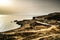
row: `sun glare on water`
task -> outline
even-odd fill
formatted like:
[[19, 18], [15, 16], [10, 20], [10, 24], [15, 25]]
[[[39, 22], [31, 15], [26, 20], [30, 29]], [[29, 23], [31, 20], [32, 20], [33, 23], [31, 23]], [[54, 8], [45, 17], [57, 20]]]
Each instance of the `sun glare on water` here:
[[[15, 17], [13, 16], [12, 17], [7, 15], [0, 15], [0, 32], [8, 31], [8, 30], [12, 30], [21, 27], [15, 23], [14, 23], [14, 19]], [[11, 21], [13, 21], [11, 22]], [[13, 18], [12, 18], [13, 17]], [[12, 28], [13, 27], [13, 28]]]

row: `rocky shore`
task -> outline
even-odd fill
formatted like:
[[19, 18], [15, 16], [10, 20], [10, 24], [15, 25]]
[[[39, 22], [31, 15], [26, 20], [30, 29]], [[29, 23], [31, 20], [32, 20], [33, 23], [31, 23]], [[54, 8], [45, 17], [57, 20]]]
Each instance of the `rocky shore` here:
[[15, 21], [17, 25], [21, 25], [21, 27], [16, 29], [4, 32], [0, 32], [0, 40], [60, 40], [60, 12], [53, 12], [55, 13], [51, 13], [47, 15], [38, 16], [31, 18], [33, 19], [27, 20], [21, 20], [23, 21], [14, 20], [14, 23]]

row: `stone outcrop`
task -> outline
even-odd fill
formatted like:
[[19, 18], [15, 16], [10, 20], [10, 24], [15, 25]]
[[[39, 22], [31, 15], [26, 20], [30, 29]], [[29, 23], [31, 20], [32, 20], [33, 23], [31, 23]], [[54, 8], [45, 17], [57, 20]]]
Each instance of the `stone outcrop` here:
[[0, 40], [60, 40], [60, 13], [58, 12], [54, 12], [56, 13], [51, 13], [47, 15], [39, 16], [33, 17], [32, 19], [28, 20], [24, 20], [20, 21], [14, 20], [14, 22], [17, 22], [15, 23], [22, 26], [19, 28], [8, 31], [4, 32], [0, 32]]

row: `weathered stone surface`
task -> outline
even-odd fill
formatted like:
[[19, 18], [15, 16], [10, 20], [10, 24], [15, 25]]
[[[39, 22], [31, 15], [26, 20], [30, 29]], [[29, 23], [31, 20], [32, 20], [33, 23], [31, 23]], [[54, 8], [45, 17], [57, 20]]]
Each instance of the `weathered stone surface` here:
[[33, 19], [29, 20], [25, 20], [19, 21], [15, 20], [13, 21], [17, 23], [15, 24], [21, 25], [21, 27], [16, 29], [4, 32], [0, 32], [0, 40], [60, 40], [60, 13], [58, 12], [54, 12], [56, 13], [53, 13], [46, 15], [41, 16], [33, 17]]

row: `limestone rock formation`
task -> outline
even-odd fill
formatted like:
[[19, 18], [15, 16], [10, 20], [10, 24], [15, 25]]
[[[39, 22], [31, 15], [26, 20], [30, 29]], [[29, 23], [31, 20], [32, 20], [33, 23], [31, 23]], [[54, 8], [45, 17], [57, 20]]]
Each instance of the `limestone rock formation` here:
[[60, 40], [60, 12], [54, 12], [56, 13], [51, 13], [47, 15], [39, 16], [33, 17], [33, 18], [29, 20], [25, 20], [19, 21], [15, 20], [13, 21], [17, 23], [15, 24], [21, 25], [21, 27], [16, 29], [4, 32], [0, 32], [0, 40]]

